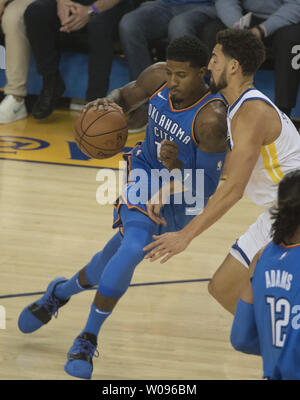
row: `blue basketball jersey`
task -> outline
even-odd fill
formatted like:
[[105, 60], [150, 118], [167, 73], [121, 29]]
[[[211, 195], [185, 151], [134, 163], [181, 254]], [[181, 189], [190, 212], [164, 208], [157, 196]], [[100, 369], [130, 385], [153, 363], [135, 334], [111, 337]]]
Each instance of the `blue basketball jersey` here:
[[[191, 106], [180, 110], [174, 109], [170, 99], [168, 87], [166, 83], [152, 95], [149, 102], [148, 117], [148, 123], [144, 142], [137, 145], [131, 152], [123, 155], [127, 162], [127, 172], [128, 182], [123, 188], [122, 194], [115, 204], [114, 222], [113, 227], [120, 227], [121, 223], [119, 209], [122, 204], [126, 204], [129, 209], [135, 209], [147, 215], [146, 205], [156, 187], [155, 181], [160, 188], [162, 183], [155, 173], [166, 169], [158, 159], [161, 143], [165, 139], [176, 142], [178, 148], [178, 157], [183, 163], [183, 170], [191, 170], [189, 188], [192, 194], [196, 193], [198, 188], [195, 170], [203, 170], [204, 191], [198, 190], [203, 198], [204, 206], [207, 200], [215, 191], [217, 187], [225, 158], [225, 152], [219, 153], [207, 153], [198, 149], [194, 133], [194, 124], [197, 114], [209, 103], [215, 101], [224, 101], [220, 95], [212, 95], [208, 93]], [[186, 210], [195, 205], [187, 204], [183, 198], [181, 204], [176, 204], [175, 199], [171, 196], [170, 203], [164, 206], [162, 212], [168, 223], [168, 231], [180, 230], [194, 217]], [[141, 171], [149, 178], [141, 180], [139, 175]], [[146, 195], [137, 197], [136, 193], [142, 193]], [[137, 192], [137, 181], [139, 188]]]
[[300, 260], [300, 244], [292, 246], [276, 245], [271, 241], [264, 251], [256, 266], [253, 277], [252, 284], [254, 295], [254, 306], [255, 316], [263, 362], [264, 377], [271, 379], [300, 379]]
[[[209, 103], [215, 101], [224, 101], [220, 95], [213, 95], [209, 92], [200, 99], [194, 104], [189, 107], [179, 110], [174, 108], [171, 101], [167, 84], [166, 83], [152, 95], [149, 102], [148, 115], [148, 123], [146, 131], [146, 137], [141, 147], [144, 156], [151, 168], [160, 169], [164, 168], [162, 164], [157, 160], [160, 150], [160, 143], [165, 139], [175, 142], [179, 149], [178, 157], [183, 163], [184, 168], [202, 168], [197, 165], [197, 160], [201, 158], [202, 153], [198, 148], [194, 133], [194, 122], [199, 111]], [[211, 155], [212, 159], [214, 153], [203, 153]], [[206, 165], [208, 169], [210, 165]], [[220, 161], [223, 161], [221, 156]]]

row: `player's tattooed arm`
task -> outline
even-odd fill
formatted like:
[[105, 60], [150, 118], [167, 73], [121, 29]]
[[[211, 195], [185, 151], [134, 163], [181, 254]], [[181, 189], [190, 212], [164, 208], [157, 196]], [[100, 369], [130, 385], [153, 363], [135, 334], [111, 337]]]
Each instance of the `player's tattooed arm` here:
[[164, 62], [160, 62], [155, 64], [154, 64], [144, 70], [136, 80], [129, 83], [123, 87], [119, 89], [114, 93], [112, 91], [112, 96], [123, 109], [126, 114], [137, 108], [141, 105], [147, 102], [152, 95], [166, 80], [166, 67]]
[[160, 62], [150, 66], [141, 73], [137, 80], [131, 82], [120, 88], [114, 90], [106, 97], [98, 99], [86, 104], [84, 108], [84, 112], [91, 108], [102, 110], [109, 106], [114, 107], [120, 111], [126, 113], [128, 113], [137, 108], [148, 101], [151, 96], [166, 80], [166, 71], [164, 62]]

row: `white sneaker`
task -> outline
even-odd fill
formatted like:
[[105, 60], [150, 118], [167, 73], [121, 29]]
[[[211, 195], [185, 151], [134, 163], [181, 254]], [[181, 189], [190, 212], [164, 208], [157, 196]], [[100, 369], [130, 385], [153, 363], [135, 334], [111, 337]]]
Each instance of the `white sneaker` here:
[[27, 117], [27, 112], [24, 99], [21, 101], [17, 101], [14, 97], [13, 95], [6, 95], [5, 97], [0, 104], [0, 124], [4, 124], [16, 121]]

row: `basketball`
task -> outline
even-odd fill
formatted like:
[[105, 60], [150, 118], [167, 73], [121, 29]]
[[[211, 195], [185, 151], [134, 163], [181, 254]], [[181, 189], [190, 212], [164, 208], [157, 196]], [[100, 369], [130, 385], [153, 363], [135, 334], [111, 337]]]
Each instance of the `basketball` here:
[[123, 114], [111, 106], [109, 106], [104, 110], [97, 110], [90, 108], [85, 113], [81, 112], [76, 121], [74, 134], [77, 145], [83, 153], [92, 158], [103, 159], [111, 157], [119, 153], [125, 145], [128, 134], [126, 120]]

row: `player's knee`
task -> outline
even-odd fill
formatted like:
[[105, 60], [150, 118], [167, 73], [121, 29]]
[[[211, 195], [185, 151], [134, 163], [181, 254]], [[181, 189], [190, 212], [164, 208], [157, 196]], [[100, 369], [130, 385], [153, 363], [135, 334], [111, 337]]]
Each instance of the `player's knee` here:
[[124, 255], [124, 257], [130, 261], [130, 264], [136, 264], [140, 262], [144, 257], [144, 254], [143, 249], [144, 245], [137, 240], [127, 240], [126, 242], [122, 243], [122, 251]]
[[236, 306], [240, 293], [241, 288], [244, 282], [234, 279], [228, 280], [224, 279], [224, 275], [216, 273], [213, 277], [208, 286], [208, 290], [211, 296], [221, 305], [230, 312], [234, 314]]
[[137, 260], [141, 261], [144, 257], [144, 253], [143, 250], [144, 244], [138, 243], [132, 243], [130, 247], [131, 252]]
[[221, 284], [217, 278], [214, 277], [209, 281], [208, 286], [208, 290], [209, 294], [217, 300], [219, 301], [223, 296], [224, 295], [224, 291]]
[[210, 280], [207, 286], [208, 291], [211, 296], [213, 296], [213, 292], [214, 288], [213, 287], [212, 280]]

